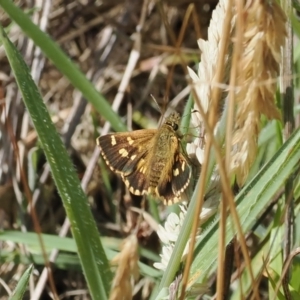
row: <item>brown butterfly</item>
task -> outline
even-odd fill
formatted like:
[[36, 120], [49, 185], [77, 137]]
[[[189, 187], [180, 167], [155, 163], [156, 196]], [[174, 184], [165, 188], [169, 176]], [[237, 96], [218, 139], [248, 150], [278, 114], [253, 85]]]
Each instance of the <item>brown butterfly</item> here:
[[100, 148], [101, 153], [104, 159], [111, 170], [121, 175], [124, 182], [132, 194], [137, 195], [151, 194], [163, 200], [165, 204], [172, 204], [181, 200], [182, 193], [186, 190], [189, 184], [191, 176], [191, 167], [182, 152], [179, 134], [177, 133], [180, 117], [178, 113], [172, 113], [165, 121], [161, 127], [157, 129], [148, 129], [138, 130], [131, 132], [113, 133], [97, 138], [97, 144]]

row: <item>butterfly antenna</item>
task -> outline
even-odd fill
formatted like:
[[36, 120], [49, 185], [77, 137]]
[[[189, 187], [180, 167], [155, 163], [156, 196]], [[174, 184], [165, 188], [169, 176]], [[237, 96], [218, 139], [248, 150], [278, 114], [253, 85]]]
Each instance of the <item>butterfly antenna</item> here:
[[163, 117], [166, 113], [168, 108], [170, 103], [169, 104], [166, 98], [166, 97], [165, 95], [162, 108], [161, 112]]
[[155, 103], [159, 112], [162, 113], [161, 109], [156, 99], [153, 95], [154, 94], [150, 94], [150, 95], [152, 99]]
[[161, 116], [158, 123], [159, 125], [160, 126], [162, 122], [165, 110], [163, 107], [163, 110], [162, 110], [160, 105], [158, 103], [154, 96], [151, 94], [150, 95], [151, 97], [155, 103], [158, 109], [158, 110], [161, 114]]

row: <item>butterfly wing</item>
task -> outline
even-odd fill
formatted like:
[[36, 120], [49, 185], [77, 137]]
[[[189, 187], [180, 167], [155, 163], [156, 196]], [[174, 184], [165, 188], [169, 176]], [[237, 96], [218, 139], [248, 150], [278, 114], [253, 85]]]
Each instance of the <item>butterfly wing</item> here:
[[146, 129], [148, 130], [139, 130], [132, 132], [118, 133], [114, 133], [99, 137], [96, 142], [100, 148], [101, 153], [104, 159], [112, 171], [120, 174], [125, 184], [133, 194], [138, 195], [145, 194], [148, 184], [146, 173], [147, 168], [146, 164], [147, 156], [152, 152], [153, 138], [158, 130]]
[[172, 204], [177, 202], [181, 200], [181, 194], [185, 191], [189, 184], [191, 176], [191, 169], [186, 159], [180, 152], [175, 154], [174, 162], [170, 171], [169, 175], [168, 180], [162, 181], [160, 183], [157, 187], [157, 192], [161, 198], [163, 198], [165, 204]]
[[122, 133], [114, 133], [102, 136], [97, 139], [97, 144], [100, 148], [101, 153], [104, 159], [112, 171], [126, 175], [132, 173], [136, 167], [140, 157], [145, 156], [148, 151], [149, 145], [157, 130], [138, 130], [130, 133], [126, 132]]
[[191, 174], [191, 168], [186, 159], [182, 153], [177, 153], [175, 159], [172, 171], [172, 189], [175, 195], [177, 196], [184, 192], [188, 186], [190, 182]]
[[149, 151], [144, 151], [139, 157], [137, 165], [135, 169], [129, 174], [123, 174], [121, 175], [123, 180], [129, 191], [135, 195], [141, 195], [146, 194], [148, 193], [149, 181], [147, 175], [147, 170], [148, 166], [146, 165], [147, 159], [147, 155], [149, 155]]

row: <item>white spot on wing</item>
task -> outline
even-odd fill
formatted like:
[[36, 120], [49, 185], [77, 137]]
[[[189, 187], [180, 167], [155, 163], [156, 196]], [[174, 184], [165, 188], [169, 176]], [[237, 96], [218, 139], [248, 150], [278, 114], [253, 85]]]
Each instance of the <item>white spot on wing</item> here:
[[131, 137], [127, 137], [127, 140], [130, 146], [131, 145], [135, 142], [134, 141]]
[[125, 149], [123, 148], [119, 150], [119, 155], [120, 153], [122, 157], [128, 157], [128, 151]]
[[111, 139], [111, 145], [113, 146], [117, 144], [114, 134], [113, 136], [112, 134]]
[[174, 176], [178, 176], [179, 175], [179, 171], [177, 167], [174, 171], [173, 169], [173, 174]]

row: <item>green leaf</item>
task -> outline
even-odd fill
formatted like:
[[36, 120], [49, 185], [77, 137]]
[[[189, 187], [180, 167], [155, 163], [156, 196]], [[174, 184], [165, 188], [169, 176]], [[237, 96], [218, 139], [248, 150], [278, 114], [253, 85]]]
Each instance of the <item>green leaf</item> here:
[[[298, 129], [280, 149], [270, 162], [264, 166], [254, 179], [250, 183], [245, 186], [236, 198], [237, 210], [244, 233], [249, 231], [255, 222], [264, 211], [264, 210], [272, 200], [277, 191], [282, 187], [288, 177], [294, 172], [295, 168], [299, 167], [300, 153], [300, 129]], [[208, 273], [214, 272], [216, 268], [216, 262], [218, 254], [218, 245], [219, 237], [218, 233], [219, 223], [219, 218], [216, 218], [208, 228], [204, 232], [195, 249], [195, 257], [191, 269], [189, 286], [198, 283], [203, 282]], [[189, 236], [194, 216], [195, 204], [194, 198], [196, 193], [194, 193], [181, 230], [167, 268], [160, 284], [159, 290], [171, 284], [179, 267], [181, 257]], [[226, 221], [226, 245], [230, 242], [236, 233], [231, 216]]]
[[110, 288], [111, 274], [108, 261], [101, 243], [94, 219], [89, 208], [86, 196], [81, 187], [80, 182], [65, 148], [51, 120], [48, 112], [39, 92], [32, 79], [27, 66], [23, 60], [20, 54], [7, 37], [2, 27], [0, 27], [0, 36], [7, 56], [19, 88], [22, 94], [24, 102], [30, 115], [42, 146], [51, 169], [54, 180], [62, 200], [68, 217], [70, 221], [72, 231], [77, 247], [83, 270], [93, 299], [106, 299]]
[[23, 299], [23, 296], [27, 288], [28, 282], [33, 269], [33, 265], [32, 265], [28, 267], [21, 277], [12, 295], [9, 299], [12, 300], [19, 300]]
[[[17, 252], [14, 253], [2, 251], [1, 262], [9, 262], [17, 259], [21, 261], [22, 263], [27, 264], [33, 261], [36, 264], [44, 264], [41, 248], [37, 234], [32, 232], [4, 231], [0, 233], [0, 241], [9, 241], [26, 245], [32, 259], [30, 262], [28, 256], [23, 256], [22, 253], [18, 254]], [[79, 264], [78, 259], [73, 254], [77, 254], [76, 244], [73, 238], [66, 237], [62, 237], [46, 234], [42, 234], [42, 237], [46, 251], [50, 253], [53, 249], [57, 249], [61, 251], [69, 251], [71, 254], [60, 253], [55, 262], [56, 267], [67, 269], [68, 265], [72, 269]], [[117, 253], [116, 250], [120, 249], [122, 243], [121, 239], [106, 237], [101, 237], [101, 240], [104, 246], [105, 253], [110, 260], [114, 258]], [[140, 273], [151, 278], [156, 278], [161, 277], [161, 272], [143, 263], [139, 262]], [[144, 248], [139, 248], [140, 256], [148, 260], [159, 261], [159, 256]]]
[[[270, 162], [263, 167], [254, 179], [243, 188], [236, 198], [237, 210], [242, 228], [244, 232], [248, 232], [267, 207], [272, 200], [277, 191], [284, 185], [286, 179], [294, 172], [295, 168], [299, 167], [300, 155], [300, 128], [298, 128], [280, 149]], [[219, 218], [217, 218], [207, 230], [203, 234], [195, 250], [195, 258], [191, 270], [191, 278], [193, 275], [193, 282], [197, 282], [203, 280], [207, 273], [215, 270], [218, 251], [218, 236]], [[232, 217], [228, 217], [226, 224], [226, 245], [230, 242], [237, 232], [233, 226]], [[200, 277], [195, 275], [200, 273]]]

